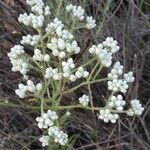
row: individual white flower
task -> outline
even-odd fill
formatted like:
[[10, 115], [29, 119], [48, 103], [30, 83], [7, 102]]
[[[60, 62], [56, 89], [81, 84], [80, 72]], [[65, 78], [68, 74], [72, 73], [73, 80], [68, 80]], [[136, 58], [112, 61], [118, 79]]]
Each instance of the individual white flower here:
[[87, 15], [86, 22], [86, 28], [91, 29], [95, 27], [96, 26], [96, 22], [91, 15], [90, 17], [88, 16]]
[[69, 80], [73, 82], [76, 81], [77, 77], [76, 76], [72, 74], [71, 76], [70, 74]]
[[88, 104], [90, 100], [89, 101], [89, 96], [88, 96], [84, 94], [83, 96], [79, 98], [79, 103], [85, 107], [86, 106], [88, 106]]
[[59, 50], [56, 49], [52, 51], [53, 56], [59, 56]]
[[93, 46], [89, 49], [89, 53], [94, 54], [95, 54], [95, 53], [97, 46], [95, 45], [91, 45]]
[[36, 86], [37, 91], [40, 92], [41, 91], [43, 87], [42, 83], [38, 83]]
[[52, 72], [53, 68], [51, 67], [50, 67], [46, 69], [45, 74], [45, 78], [49, 78], [53, 77], [53, 73]]
[[117, 114], [112, 114], [110, 110], [108, 109], [103, 109], [105, 110], [100, 110], [99, 114], [100, 113], [98, 116], [98, 118], [102, 120], [106, 123], [108, 123], [110, 121], [112, 123], [116, 123], [116, 122], [119, 117], [119, 115]]
[[27, 86], [29, 91], [34, 93], [36, 91], [36, 87], [33, 82], [34, 81], [29, 80], [27, 80]]
[[58, 53], [60, 54], [57, 56], [61, 59], [65, 58], [66, 54], [64, 51], [62, 51]]
[[66, 116], [70, 116], [71, 114], [68, 110], [66, 113]]
[[23, 75], [23, 79], [28, 80], [29, 76], [27, 75]]
[[44, 61], [48, 62], [49, 60], [50, 62], [50, 56], [47, 54], [45, 54], [44, 57]]
[[58, 47], [60, 50], [64, 50], [66, 48], [65, 41], [61, 38], [60, 37], [57, 41], [58, 43]]
[[141, 115], [144, 110], [144, 107], [141, 105], [139, 100], [135, 99], [133, 100], [131, 100], [130, 105], [131, 103], [131, 107], [127, 112], [127, 114], [130, 116], [137, 115]]
[[42, 144], [43, 148], [44, 147], [49, 145], [49, 136], [48, 135], [46, 136], [42, 136], [39, 140]]
[[46, 6], [44, 10], [44, 15], [47, 16], [51, 14], [49, 6]]

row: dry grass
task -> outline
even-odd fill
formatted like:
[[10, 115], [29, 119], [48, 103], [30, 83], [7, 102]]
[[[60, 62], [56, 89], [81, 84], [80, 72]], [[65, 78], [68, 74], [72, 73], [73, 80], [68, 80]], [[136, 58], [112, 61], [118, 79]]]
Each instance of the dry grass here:
[[[66, 130], [72, 134], [75, 133], [79, 133], [80, 137], [75, 144], [74, 149], [79, 150], [146, 150], [150, 150], [150, 80], [150, 37], [149, 39], [150, 31], [150, 24], [149, 22], [150, 18], [149, 9], [150, 5], [149, 0], [86, 0], [86, 11], [95, 17], [100, 24], [98, 31], [78, 31], [83, 33], [80, 41], [82, 49], [82, 53], [74, 59], [80, 60], [84, 54], [84, 50], [88, 45], [88, 43], [97, 43], [102, 41], [105, 37], [110, 36], [114, 37], [119, 43], [121, 50], [115, 57], [116, 60], [120, 60], [124, 65], [126, 70], [132, 70], [136, 75], [136, 79], [133, 86], [130, 88], [126, 98], [127, 100], [134, 97], [141, 99], [146, 108], [142, 117], [130, 118], [126, 116], [122, 116], [120, 121], [116, 125], [106, 124], [96, 119], [96, 114], [79, 110], [75, 110], [72, 115], [74, 119], [67, 125]], [[28, 100], [23, 101], [18, 99], [15, 94], [14, 90], [21, 79], [19, 74], [11, 72], [11, 66], [7, 56], [8, 51], [14, 44], [18, 43], [22, 35], [32, 32], [32, 30], [23, 26], [18, 23], [17, 18], [19, 14], [29, 10], [24, 1], [25, 0], [1, 0], [0, 3], [0, 100], [4, 101], [8, 100], [15, 104], [19, 104], [24, 107]], [[43, 149], [37, 139], [41, 134], [36, 126], [35, 117], [36, 113], [26, 108], [8, 108], [0, 106], [0, 150], [11, 150], [9, 149], [18, 150], [33, 149], [38, 150]], [[97, 84], [92, 86], [90, 90], [92, 95], [94, 104], [101, 105], [105, 102], [106, 86]], [[78, 3], [85, 4], [81, 0]], [[65, 98], [70, 101], [69, 97]], [[30, 102], [34, 105], [34, 101]]]

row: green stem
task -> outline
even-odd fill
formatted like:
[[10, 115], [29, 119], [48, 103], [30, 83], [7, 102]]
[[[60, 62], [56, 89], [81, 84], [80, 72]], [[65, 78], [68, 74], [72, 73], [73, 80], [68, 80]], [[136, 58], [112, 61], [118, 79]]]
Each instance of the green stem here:
[[44, 101], [45, 100], [41, 99], [41, 114], [45, 113], [44, 112]]
[[98, 58], [95, 57], [93, 58], [89, 61], [82, 65], [82, 67], [84, 67], [88, 65], [94, 61], [94, 60]]
[[94, 80], [96, 78], [102, 69], [103, 68], [102, 63], [101, 65], [97, 72], [93, 78]]
[[107, 81], [109, 79], [107, 78], [104, 78], [100, 79], [93, 81], [82, 82], [82, 83], [74, 87], [69, 90], [64, 91], [62, 94], [65, 94], [70, 93], [85, 85], [90, 84], [96, 83], [104, 81]]
[[96, 69], [99, 64], [99, 60], [98, 60], [95, 66], [92, 70], [87, 80], [88, 81], [90, 81], [91, 78]]
[[[63, 110], [67, 109], [65, 110], [74, 109], [83, 109], [90, 110], [99, 111], [106, 108], [107, 107], [91, 107], [87, 106], [85, 107], [79, 104], [75, 105], [61, 106], [46, 106], [45, 105], [44, 110], [50, 110], [48, 109], [55, 110]], [[37, 106], [21, 105], [14, 104], [12, 103], [8, 103], [0, 102], [0, 106], [4, 107], [17, 108], [28, 109], [36, 111], [39, 111], [41, 108]], [[125, 113], [128, 111], [124, 110], [124, 111], [111, 110], [111, 112], [116, 113]]]
[[78, 30], [79, 29], [86, 28], [85, 25], [82, 25], [78, 27], [74, 27], [73, 30]]
[[60, 15], [60, 11], [62, 4], [63, 0], [57, 0], [57, 6], [58, 4], [56, 16], [58, 17]]

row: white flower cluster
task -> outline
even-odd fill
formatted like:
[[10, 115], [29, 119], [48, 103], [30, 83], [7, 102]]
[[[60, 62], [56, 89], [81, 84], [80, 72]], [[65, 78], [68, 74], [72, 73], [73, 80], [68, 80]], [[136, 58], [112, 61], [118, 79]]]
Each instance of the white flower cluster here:
[[44, 2], [41, 0], [27, 0], [27, 2], [26, 0], [27, 4], [31, 6], [31, 9], [33, 13], [31, 13], [28, 15], [27, 13], [21, 14], [20, 15], [18, 19], [18, 21], [24, 24], [24, 25], [33, 27], [34, 29], [38, 29], [42, 27], [44, 22], [44, 15], [46, 16], [51, 14], [50, 11], [49, 6], [46, 6], [44, 9]]
[[64, 60], [62, 63], [63, 71], [63, 75], [64, 77], [69, 79], [69, 80], [73, 82], [78, 78], [78, 79], [84, 77], [82, 78], [86, 78], [89, 74], [89, 72], [85, 70], [84, 69], [83, 67], [79, 67], [75, 73], [74, 75], [72, 71], [74, 68], [75, 70], [75, 65], [72, 58], [69, 58], [66, 63]]
[[31, 36], [30, 34], [26, 36], [22, 36], [22, 40], [19, 42], [24, 45], [25, 44], [33, 46], [37, 45], [40, 39], [39, 35], [35, 35]]
[[62, 73], [60, 72], [59, 71], [57, 68], [53, 69], [54, 68], [50, 67], [46, 69], [45, 74], [45, 78], [50, 79], [48, 78], [53, 78], [54, 80], [58, 80], [62, 79]]
[[121, 62], [116, 62], [111, 70], [112, 71], [108, 74], [108, 78], [114, 79], [118, 79], [120, 75], [121, 76], [123, 73], [123, 66], [119, 63]]
[[[85, 17], [84, 16], [85, 10], [80, 6], [78, 6], [70, 4], [71, 5], [67, 5], [66, 7], [66, 11], [71, 13], [72, 17], [74, 17], [80, 20], [81, 22]], [[96, 22], [93, 18], [92, 16], [87, 16], [86, 19], [86, 23], [85, 27], [88, 29], [92, 29], [93, 28], [96, 26]]]
[[38, 29], [42, 27], [44, 22], [44, 16], [43, 15], [37, 16], [32, 13], [29, 14], [29, 15], [26, 13], [22, 14], [21, 13], [18, 19], [19, 22], [24, 24], [24, 25], [33, 27], [34, 29]]
[[97, 55], [99, 58], [103, 66], [108, 67], [112, 64], [112, 55], [119, 50], [119, 46], [116, 44], [118, 44], [116, 40], [115, 40], [111, 37], [107, 37], [105, 41], [104, 42], [97, 45], [98, 46], [94, 45], [89, 49], [89, 51], [92, 55], [93, 54]]
[[26, 0], [26, 3], [31, 7], [32, 11], [40, 15], [43, 15], [43, 10], [44, 4], [43, 0]]
[[89, 72], [85, 70], [84, 69], [83, 67], [79, 67], [77, 71], [76, 70], [75, 74], [77, 78], [83, 78], [81, 77], [85, 78], [89, 76]]
[[47, 54], [43, 55], [39, 49], [35, 49], [34, 52], [33, 59], [37, 61], [44, 61], [48, 62], [50, 59], [50, 55]]
[[58, 117], [55, 111], [48, 110], [47, 113], [42, 113], [42, 115], [41, 116], [36, 118], [36, 121], [38, 122], [38, 126], [40, 129], [44, 128], [42, 129], [46, 129], [51, 126], [54, 126], [54, 121], [58, 119]]
[[[62, 33], [62, 29], [64, 26], [65, 25], [61, 22], [63, 21], [61, 21], [57, 18], [56, 17], [53, 21], [53, 22], [48, 23], [46, 29], [45, 28], [46, 33], [49, 33], [54, 34], [56, 32], [57, 35], [61, 35]], [[71, 35], [70, 39], [74, 38], [72, 36]]]
[[90, 100], [89, 101], [89, 96], [88, 96], [84, 94], [83, 96], [79, 98], [79, 102], [82, 106], [86, 107], [84, 106], [88, 106], [88, 104]]
[[12, 71], [17, 72], [15, 71], [20, 71], [21, 74], [25, 75], [27, 73], [28, 69], [28, 60], [25, 58], [23, 58], [24, 52], [25, 54], [24, 47], [19, 45], [15, 45], [15, 46], [11, 48], [11, 52], [9, 54], [8, 52], [8, 57], [10, 58], [12, 65]]
[[80, 52], [80, 48], [78, 46], [77, 41], [73, 40], [74, 37], [73, 36], [68, 30], [63, 29], [64, 26], [61, 21], [58, 20], [58, 18], [55, 18], [54, 21], [49, 24], [48, 25], [46, 29], [46, 33], [47, 32], [52, 35], [51, 41], [47, 44], [48, 50], [49, 48], [52, 52], [52, 53], [55, 57], [57, 56], [61, 59], [65, 57], [66, 57], [66, 53], [73, 54], [78, 54]]
[[113, 96], [111, 97], [109, 103], [108, 101], [108, 105], [110, 108], [114, 108], [118, 111], [122, 111], [124, 106], [125, 106], [126, 103], [123, 99], [122, 95], [116, 95], [118, 96]]
[[103, 47], [107, 49], [107, 51], [111, 51], [109, 52], [113, 53], [117, 52], [120, 48], [117, 44], [119, 43], [111, 37], [107, 37], [105, 41], [102, 43]]
[[48, 146], [49, 141], [49, 137], [51, 137], [55, 139], [53, 140], [57, 143], [62, 144], [60, 145], [65, 145], [68, 141], [68, 135], [62, 131], [56, 126], [55, 127], [55, 122], [58, 118], [58, 117], [55, 111], [48, 110], [47, 113], [43, 113], [41, 116], [36, 118], [37, 123], [38, 121], [38, 126], [41, 130], [42, 128], [44, 129], [48, 129], [48, 135], [44, 136], [43, 136], [39, 139], [42, 143], [42, 146]]
[[54, 127], [50, 127], [48, 130], [49, 137], [50, 136], [52, 136], [53, 137], [55, 142], [61, 144], [62, 145], [66, 145], [66, 144], [68, 141], [68, 135], [62, 131], [61, 132], [57, 126], [52, 126]]
[[44, 4], [43, 0], [28, 0], [26, 1], [27, 3], [31, 8], [32, 12], [34, 12], [36, 14], [41, 15], [45, 15], [46, 16], [51, 14], [50, 11], [50, 10], [49, 6], [45, 6], [44, 8]]
[[78, 78], [72, 73], [73, 68], [74, 69], [75, 69], [75, 65], [72, 58], [69, 58], [66, 63], [65, 61], [62, 62], [63, 72], [63, 77], [68, 78], [69, 78], [69, 80], [73, 82], [74, 81]]
[[133, 73], [131, 72], [125, 73], [123, 77], [125, 78], [121, 79], [119, 77], [123, 75], [123, 67], [124, 66], [120, 65], [120, 62], [116, 62], [113, 67], [111, 71], [108, 75], [108, 79], [109, 77], [110, 81], [108, 81], [108, 89], [113, 91], [114, 92], [121, 91], [119, 92], [126, 93], [129, 86], [128, 84], [134, 81]]
[[66, 11], [70, 12], [72, 16], [75, 16], [73, 17], [80, 19], [78, 20], [83, 20], [84, 18], [84, 12], [85, 12], [83, 8], [80, 6], [76, 6], [71, 4], [66, 6]]
[[48, 146], [49, 144], [49, 136], [47, 134], [46, 136], [42, 136], [39, 140], [42, 144], [42, 147]]
[[32, 93], [39, 92], [41, 91], [43, 87], [41, 83], [36, 84], [38, 85], [34, 85], [34, 84], [31, 80], [27, 80], [27, 85], [21, 84], [18, 85], [18, 89], [15, 90], [15, 92], [20, 98], [24, 98], [26, 96], [26, 92], [28, 91]]
[[127, 72], [129, 73], [125, 73], [124, 76], [124, 80], [129, 83], [132, 83], [134, 80], [135, 79], [133, 75], [133, 72]]
[[114, 92], [121, 91], [119, 92], [126, 93], [129, 86], [128, 85], [126, 81], [121, 79], [113, 79], [112, 81], [108, 81], [108, 89], [113, 91]]
[[89, 18], [89, 15], [86, 19], [86, 23], [85, 27], [89, 29], [91, 29], [95, 27], [96, 26], [96, 22], [91, 15]]
[[89, 72], [85, 70], [84, 69], [83, 67], [79, 67], [75, 73], [73, 73], [73, 69], [75, 69], [75, 65], [72, 58], [69, 58], [66, 63], [64, 60], [62, 63], [62, 72], [58, 72], [60, 71], [56, 68], [54, 68], [50, 67], [46, 69], [45, 74], [45, 78], [50, 79], [48, 78], [53, 78], [55, 80], [61, 80], [63, 76], [64, 77], [68, 79], [73, 82], [78, 78], [78, 79], [84, 77], [82, 78], [86, 78], [89, 74]]
[[141, 105], [139, 100], [135, 99], [133, 100], [131, 100], [130, 105], [131, 103], [131, 108], [127, 111], [127, 115], [131, 116], [136, 115], [141, 115], [144, 110], [144, 107]]
[[119, 117], [119, 115], [117, 114], [112, 114], [110, 110], [108, 109], [103, 109], [105, 110], [100, 110], [99, 115], [98, 113], [98, 118], [102, 120], [106, 123], [108, 123], [110, 121], [112, 123], [116, 123], [116, 122]]

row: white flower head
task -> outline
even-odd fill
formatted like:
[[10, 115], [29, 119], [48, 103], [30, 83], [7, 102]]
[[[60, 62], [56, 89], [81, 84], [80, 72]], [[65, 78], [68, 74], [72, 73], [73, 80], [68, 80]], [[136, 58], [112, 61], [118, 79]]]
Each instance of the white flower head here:
[[39, 140], [42, 144], [43, 148], [44, 147], [49, 145], [49, 136], [47, 134], [46, 136], [42, 136]]
[[89, 18], [89, 15], [86, 19], [86, 28], [91, 29], [95, 27], [96, 26], [96, 22], [91, 15]]
[[59, 145], [64, 145], [62, 146], [66, 145], [67, 141], [68, 143], [68, 135], [62, 131], [61, 130], [60, 131], [58, 127], [54, 126], [50, 127], [49, 126], [48, 132], [49, 136], [52, 136], [53, 137], [55, 142], [61, 144]]
[[130, 116], [137, 115], [141, 115], [144, 110], [144, 107], [141, 105], [139, 100], [135, 99], [133, 100], [131, 100], [130, 105], [131, 103], [131, 107], [127, 112], [127, 114]]
[[85, 12], [83, 8], [80, 6], [75, 6], [74, 4], [74, 6], [71, 4], [66, 6], [66, 11], [70, 12], [72, 16], [80, 20], [83, 20], [84, 18], [84, 12]]
[[116, 123], [116, 122], [119, 117], [119, 115], [117, 114], [112, 114], [110, 110], [108, 109], [103, 109], [105, 110], [100, 110], [98, 117], [98, 118], [102, 120], [106, 123], [108, 123], [110, 121], [112, 123]]
[[126, 103], [123, 99], [122, 95], [113, 96], [115, 95], [113, 95], [108, 103], [108, 105], [110, 108], [114, 108], [118, 111], [122, 111]]
[[89, 96], [88, 96], [84, 94], [83, 96], [79, 98], [79, 103], [85, 107], [86, 106], [88, 106], [89, 100], [90, 102]]

